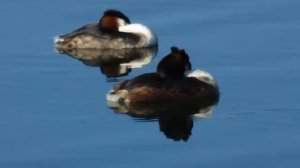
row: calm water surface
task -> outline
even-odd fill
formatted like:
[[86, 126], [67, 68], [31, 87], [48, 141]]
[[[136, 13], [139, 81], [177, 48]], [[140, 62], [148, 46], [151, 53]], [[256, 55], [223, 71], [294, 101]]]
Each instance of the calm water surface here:
[[[300, 67], [300, 31], [300, 2], [296, 0], [259, 0], [250, 1], [242, 0], [158, 1], [99, 1], [93, 0], [75, 1], [2, 0], [0, 4], [1, 15], [0, 42], [1, 47], [0, 76], [0, 168], [30, 168], [34, 167], [45, 168], [119, 167], [246, 167], [279, 168], [283, 167], [296, 168], [300, 167], [300, 107], [299, 103]], [[220, 101], [209, 118], [193, 120], [192, 134], [187, 141], [174, 141], [161, 132], [158, 121], [145, 122], [123, 114], [117, 114], [107, 106], [105, 95], [117, 81], [133, 77], [140, 74], [153, 71], [161, 58], [168, 53], [172, 44], [186, 49], [190, 56], [194, 69], [199, 68], [209, 71], [217, 78], [222, 94]], [[53, 48], [53, 36], [59, 34], [68, 32], [87, 23], [97, 21], [102, 11], [108, 8], [116, 8], [122, 10], [135, 22], [141, 22], [152, 27], [159, 37], [159, 51], [150, 64], [138, 69], [133, 69], [128, 75], [112, 80], [103, 75], [98, 67], [86, 66], [81, 62], [68, 56], [56, 53]]]

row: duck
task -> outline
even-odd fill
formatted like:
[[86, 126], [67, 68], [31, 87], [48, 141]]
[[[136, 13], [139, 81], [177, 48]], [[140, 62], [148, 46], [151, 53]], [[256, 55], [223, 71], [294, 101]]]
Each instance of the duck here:
[[155, 103], [153, 104], [161, 103], [163, 104], [171, 102], [186, 103], [197, 102], [201, 102], [205, 101], [206, 103], [213, 102], [218, 102], [220, 93], [219, 92], [219, 88], [217, 82], [211, 74], [205, 71], [199, 69], [192, 71], [192, 67], [189, 56], [184, 49], [180, 49], [177, 47], [171, 47], [171, 52], [162, 59], [157, 65], [156, 72], [146, 73], [128, 80], [123, 81], [115, 86], [106, 96], [108, 103], [114, 106], [118, 106], [118, 104], [129, 105], [139, 103]]
[[67, 34], [55, 36], [54, 43], [56, 48], [64, 48], [71, 49], [76, 48], [91, 49], [89, 48], [98, 49], [116, 49], [139, 48], [143, 48], [157, 46], [158, 42], [157, 36], [151, 29], [144, 25], [139, 23], [131, 23], [130, 19], [124, 14], [120, 11], [112, 9], [107, 9], [103, 14], [101, 18], [98, 23], [94, 23], [88, 24]]

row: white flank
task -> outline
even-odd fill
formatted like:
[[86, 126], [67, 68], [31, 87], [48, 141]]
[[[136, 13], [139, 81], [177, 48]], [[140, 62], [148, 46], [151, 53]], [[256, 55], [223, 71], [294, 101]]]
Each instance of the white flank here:
[[157, 43], [157, 38], [155, 34], [147, 27], [141, 24], [130, 24], [123, 26], [119, 27], [119, 31], [122, 32], [133, 33], [143, 35], [145, 39], [141, 42], [144, 46], [156, 45]]
[[212, 85], [215, 86], [216, 86], [216, 82], [212, 75], [205, 71], [201, 70], [195, 70], [191, 72], [186, 76], [190, 77], [194, 77], [202, 81]]

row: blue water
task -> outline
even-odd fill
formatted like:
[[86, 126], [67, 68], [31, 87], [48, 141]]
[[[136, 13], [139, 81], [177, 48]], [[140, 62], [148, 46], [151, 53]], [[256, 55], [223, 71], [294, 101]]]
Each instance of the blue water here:
[[[296, 0], [259, 0], [250, 1], [244, 0], [176, 1], [167, 0], [141, 1], [98, 1], [94, 0], [74, 1], [2, 0], [0, 4], [1, 16], [0, 49], [0, 168], [38, 168], [125, 167], [244, 167], [279, 168], [283, 167], [296, 168], [300, 167], [300, 121], [299, 89], [300, 81], [300, 51], [299, 47], [300, 41], [300, 2]], [[108, 8], [118, 8], [129, 16], [133, 22], [141, 22], [151, 27], [159, 36], [159, 51], [150, 64], [131, 71], [128, 76], [124, 76], [117, 80], [131, 78], [140, 74], [153, 71], [161, 58], [169, 52], [170, 46], [175, 45], [186, 50], [189, 54], [194, 68], [200, 68], [212, 73], [217, 80], [221, 91], [220, 102], [208, 118], [194, 120], [192, 134], [187, 141], [175, 141], [167, 137], [160, 131], [158, 121], [140, 122], [127, 115], [117, 114], [107, 106], [105, 96], [115, 83], [108, 80], [97, 67], [86, 66], [81, 62], [68, 56], [55, 53], [53, 45], [53, 36], [68, 32], [87, 23], [97, 21], [103, 11]]]

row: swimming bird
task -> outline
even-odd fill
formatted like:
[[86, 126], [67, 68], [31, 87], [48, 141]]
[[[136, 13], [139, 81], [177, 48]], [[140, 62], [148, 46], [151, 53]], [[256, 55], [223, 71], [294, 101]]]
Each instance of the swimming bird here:
[[105, 11], [98, 23], [88, 24], [78, 29], [66, 34], [62, 35], [56, 36], [54, 41], [56, 48], [66, 48], [70, 49], [75, 48], [82, 48], [113, 49], [136, 48], [143, 48], [147, 47], [156, 46], [158, 42], [157, 36], [153, 33], [151, 29], [146, 26], [142, 24], [136, 23], [131, 23], [130, 19], [126, 15], [121, 12], [117, 10], [110, 9]]
[[219, 91], [217, 83], [211, 74], [202, 70], [196, 70], [192, 71], [192, 66], [188, 54], [182, 49], [175, 47], [171, 47], [171, 52], [159, 62], [156, 72], [143, 74], [129, 80], [126, 80], [115, 86], [107, 95], [108, 104], [125, 104], [129, 105], [133, 103], [147, 103], [186, 102], [200, 102], [204, 100], [207, 102], [217, 102], [219, 98]]

